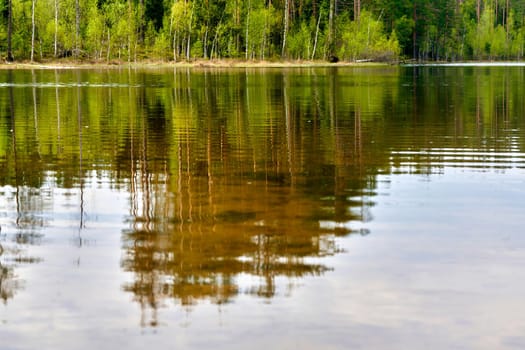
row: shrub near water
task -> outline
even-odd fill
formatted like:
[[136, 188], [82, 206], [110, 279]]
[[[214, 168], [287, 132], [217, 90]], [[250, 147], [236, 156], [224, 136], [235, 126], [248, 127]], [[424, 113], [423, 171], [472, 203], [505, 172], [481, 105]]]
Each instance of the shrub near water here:
[[338, 24], [338, 28], [341, 34], [341, 43], [338, 52], [339, 57], [344, 60], [352, 60], [352, 61], [364, 59], [386, 61], [392, 60], [398, 57], [400, 50], [399, 43], [394, 30], [389, 37], [384, 33], [382, 22], [374, 19], [368, 11], [362, 11], [359, 21], [355, 21], [343, 20]]

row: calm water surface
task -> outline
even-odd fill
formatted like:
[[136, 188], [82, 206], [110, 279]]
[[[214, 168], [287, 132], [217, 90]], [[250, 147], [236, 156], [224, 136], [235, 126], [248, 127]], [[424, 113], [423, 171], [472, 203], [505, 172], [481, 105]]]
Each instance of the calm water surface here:
[[10, 349], [257, 349], [524, 349], [525, 339], [525, 67], [396, 67], [364, 68], [265, 70], [70, 70], [0, 71], [0, 348]]

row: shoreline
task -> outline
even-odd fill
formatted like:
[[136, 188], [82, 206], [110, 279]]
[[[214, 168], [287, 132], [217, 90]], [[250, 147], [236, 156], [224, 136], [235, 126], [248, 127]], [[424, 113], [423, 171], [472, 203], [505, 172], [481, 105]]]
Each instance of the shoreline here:
[[5, 69], [89, 69], [100, 68], [104, 69], [141, 68], [186, 68], [197, 69], [201, 68], [205, 69], [210, 68], [226, 69], [231, 68], [319, 68], [342, 67], [379, 67], [399, 65], [395, 64], [372, 62], [342, 62], [332, 63], [325, 61], [298, 61], [294, 60], [282, 61], [255, 60], [251, 61], [231, 59], [209, 60], [181, 61], [177, 62], [171, 61], [153, 61], [147, 60], [134, 62], [120, 61], [85, 61], [81, 60], [57, 59], [58, 60], [40, 61], [31, 62], [27, 61], [13, 62], [8, 63], [4, 61], [0, 63], [0, 70]]
[[66, 70], [71, 69], [174, 69], [178, 68], [191, 69], [261, 69], [330, 68], [347, 67], [364, 68], [362, 67], [437, 66], [451, 67], [460, 66], [525, 66], [525, 61], [471, 61], [449, 62], [406, 62], [402, 61], [394, 62], [378, 62], [366, 61], [350, 62], [344, 61], [333, 63], [327, 61], [293, 60], [253, 60], [231, 59], [220, 59], [206, 60], [202, 59], [191, 61], [171, 61], [147, 60], [132, 62], [114, 60], [110, 61], [77, 60], [67, 59], [48, 60], [29, 62], [30, 61], [0, 62], [0, 70], [48, 69], [55, 70], [62, 69]]

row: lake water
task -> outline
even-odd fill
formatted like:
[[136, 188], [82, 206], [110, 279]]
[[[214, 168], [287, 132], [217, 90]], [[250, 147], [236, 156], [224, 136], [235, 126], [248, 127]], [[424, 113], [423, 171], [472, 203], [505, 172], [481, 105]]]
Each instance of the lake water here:
[[29, 349], [478, 349], [525, 349], [525, 67], [416, 67], [202, 70], [179, 69], [49, 70], [0, 71], [0, 341], [2, 350]]

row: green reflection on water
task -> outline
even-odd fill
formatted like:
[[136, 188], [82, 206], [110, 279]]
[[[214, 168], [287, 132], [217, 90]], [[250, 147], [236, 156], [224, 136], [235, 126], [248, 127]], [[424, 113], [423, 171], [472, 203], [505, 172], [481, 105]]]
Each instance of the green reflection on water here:
[[[122, 286], [145, 308], [156, 308], [171, 297], [188, 306], [205, 299], [225, 304], [241, 292], [269, 298], [279, 293], [276, 278], [296, 279], [329, 271], [322, 258], [340, 252], [334, 237], [356, 233], [367, 233], [366, 223], [372, 219], [377, 174], [408, 173], [428, 175], [442, 172], [447, 166], [481, 169], [523, 167], [523, 158], [511, 156], [523, 152], [524, 68], [478, 68], [394, 67], [390, 68], [203, 71], [177, 70], [142, 71], [126, 70], [0, 71], [0, 177], [3, 205], [4, 247], [32, 246], [34, 240], [17, 241], [17, 237], [37, 237], [60, 225], [56, 202], [67, 202], [74, 192], [75, 224], [80, 231], [101, 212], [86, 214], [84, 190], [104, 186], [129, 196], [128, 212], [122, 212], [122, 269], [133, 274], [133, 279]], [[2, 281], [11, 278], [14, 267], [10, 267]], [[4, 301], [13, 296], [14, 291], [1, 294]], [[240, 280], [246, 275], [256, 277], [247, 282]]]

